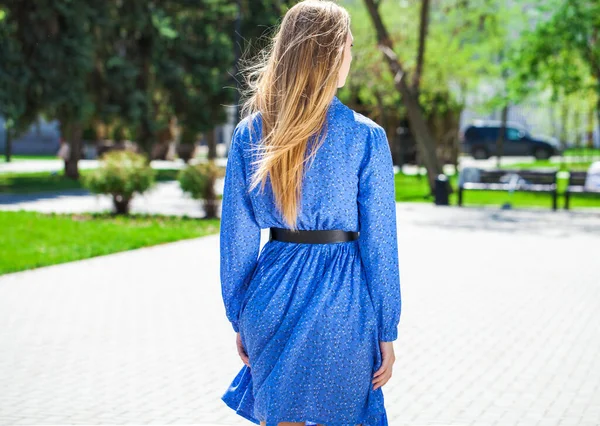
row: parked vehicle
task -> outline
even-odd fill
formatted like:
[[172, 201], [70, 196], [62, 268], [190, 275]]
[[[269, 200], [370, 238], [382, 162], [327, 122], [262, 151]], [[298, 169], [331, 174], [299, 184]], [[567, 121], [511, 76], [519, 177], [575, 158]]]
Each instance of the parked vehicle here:
[[[547, 159], [555, 155], [560, 155], [562, 152], [558, 142], [555, 138], [540, 136], [533, 136], [524, 128], [510, 122], [506, 129], [502, 155], [507, 156], [533, 156], [537, 159]], [[501, 126], [500, 122], [477, 122], [465, 128], [462, 134], [461, 141], [462, 151], [471, 155], [476, 159], [486, 159], [497, 154], [497, 142]]]

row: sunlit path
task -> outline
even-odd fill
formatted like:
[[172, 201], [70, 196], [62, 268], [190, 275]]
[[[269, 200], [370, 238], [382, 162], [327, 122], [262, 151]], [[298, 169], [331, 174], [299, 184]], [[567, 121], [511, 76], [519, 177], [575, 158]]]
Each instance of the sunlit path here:
[[[600, 235], [600, 213], [445, 208], [416, 204], [397, 204], [403, 304], [393, 377], [384, 390], [391, 425], [596, 425], [600, 415], [600, 273], [597, 258]], [[235, 349], [235, 336], [225, 316], [220, 297], [217, 235], [0, 277], [0, 425], [33, 424], [161, 424], [249, 425], [218, 399], [242, 364]]]

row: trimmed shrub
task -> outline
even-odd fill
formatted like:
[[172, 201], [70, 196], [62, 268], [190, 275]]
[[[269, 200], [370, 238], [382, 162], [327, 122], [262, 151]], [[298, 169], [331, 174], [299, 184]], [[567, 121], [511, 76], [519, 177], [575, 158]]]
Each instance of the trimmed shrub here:
[[217, 179], [225, 176], [225, 169], [216, 165], [215, 161], [211, 160], [210, 161], [187, 166], [178, 173], [178, 180], [183, 191], [190, 194], [193, 199], [201, 200], [202, 205], [205, 212], [205, 218], [213, 218], [217, 217], [217, 209], [219, 200], [217, 198], [215, 190], [215, 184]]
[[112, 196], [114, 208], [116, 214], [128, 214], [131, 200], [136, 193], [141, 194], [145, 192], [153, 186], [155, 182], [155, 172], [148, 163], [145, 156], [131, 151], [119, 150], [105, 153], [102, 157], [100, 163], [100, 167], [88, 174], [83, 176], [83, 185], [93, 193], [102, 194], [107, 194]]

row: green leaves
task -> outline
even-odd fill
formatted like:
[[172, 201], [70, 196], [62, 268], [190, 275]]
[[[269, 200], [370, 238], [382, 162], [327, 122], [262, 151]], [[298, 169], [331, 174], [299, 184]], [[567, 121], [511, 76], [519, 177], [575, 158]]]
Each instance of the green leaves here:
[[[556, 102], [570, 97], [583, 98], [600, 97], [600, 50], [598, 36], [600, 29], [600, 2], [593, 0], [564, 0], [566, 1], [543, 3], [538, 6], [540, 16], [545, 13], [547, 17], [538, 23], [536, 27], [523, 35], [523, 43], [515, 64], [520, 73], [519, 80], [522, 84], [533, 84], [539, 89], [551, 89], [551, 101]], [[593, 105], [593, 98], [589, 101]]]
[[83, 185], [93, 193], [104, 194], [123, 197], [125, 199], [129, 199], [136, 193], [141, 194], [145, 192], [153, 186], [155, 182], [155, 172], [149, 164], [145, 156], [129, 151], [124, 150], [122, 151], [112, 151], [104, 154], [99, 168], [85, 175], [82, 175]]
[[152, 14], [152, 22], [154, 26], [162, 36], [171, 39], [175, 39], [178, 35], [177, 31], [172, 27], [171, 21], [172, 21], [171, 17], [165, 15], [164, 11], [160, 10]]
[[193, 199], [208, 199], [214, 195], [213, 187], [215, 183], [216, 179], [224, 177], [225, 172], [224, 168], [216, 165], [214, 161], [209, 161], [205, 163], [199, 163], [195, 165], [188, 165], [178, 173], [178, 179], [182, 191], [189, 193]]

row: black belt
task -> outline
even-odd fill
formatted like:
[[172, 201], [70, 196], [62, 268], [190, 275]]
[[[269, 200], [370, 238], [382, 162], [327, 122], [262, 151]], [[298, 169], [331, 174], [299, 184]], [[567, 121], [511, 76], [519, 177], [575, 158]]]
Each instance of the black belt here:
[[339, 230], [300, 230], [294, 231], [283, 228], [271, 227], [269, 241], [274, 240], [287, 242], [321, 244], [327, 243], [346, 242], [355, 240], [359, 238], [359, 232]]

